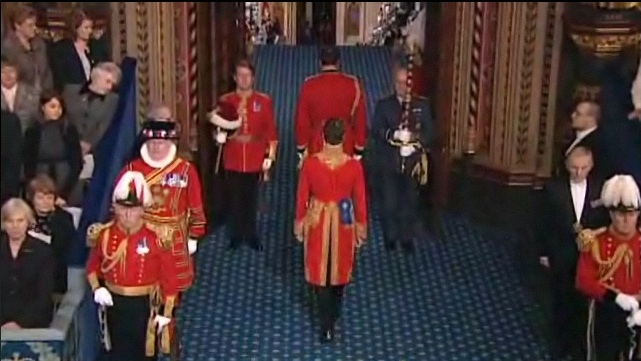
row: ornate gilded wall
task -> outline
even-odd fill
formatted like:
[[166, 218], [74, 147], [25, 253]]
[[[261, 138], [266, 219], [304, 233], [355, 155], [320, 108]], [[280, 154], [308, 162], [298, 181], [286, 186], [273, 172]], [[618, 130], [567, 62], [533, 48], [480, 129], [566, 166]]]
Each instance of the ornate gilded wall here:
[[473, 171], [477, 176], [507, 184], [516, 185], [535, 184], [550, 174], [551, 167], [556, 88], [562, 33], [562, 18], [563, 2], [457, 2], [456, 7], [456, 28], [453, 55], [453, 70], [447, 75], [452, 83], [448, 145], [451, 157], [460, 158], [465, 154], [472, 155]]

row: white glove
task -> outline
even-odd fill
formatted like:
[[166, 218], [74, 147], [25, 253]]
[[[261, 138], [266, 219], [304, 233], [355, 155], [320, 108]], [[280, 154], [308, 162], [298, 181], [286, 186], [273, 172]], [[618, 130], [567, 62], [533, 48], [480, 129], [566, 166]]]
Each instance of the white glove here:
[[157, 315], [154, 320], [155, 325], [156, 324], [158, 333], [161, 333], [164, 328], [165, 327], [169, 324], [171, 320], [170, 318], [158, 315]]
[[226, 143], [227, 137], [227, 133], [223, 131], [221, 131], [217, 133], [215, 138], [217, 143], [219, 144], [223, 144]]
[[362, 157], [361, 155], [354, 155], [354, 156], [353, 158], [358, 161], [359, 161], [363, 158]]
[[263, 171], [268, 171], [271, 167], [273, 162], [272, 159], [267, 158], [265, 159], [264, 159], [262, 167]]
[[198, 245], [198, 241], [193, 239], [189, 239], [187, 244], [188, 248], [188, 252], [191, 256], [193, 254], [197, 251]]
[[393, 135], [394, 139], [398, 140], [404, 143], [406, 143], [410, 141], [411, 137], [411, 132], [406, 129], [402, 129], [400, 130], [396, 130]]
[[630, 328], [637, 327], [641, 327], [641, 310], [634, 312], [632, 315], [627, 318], [628, 327]]
[[108, 290], [104, 287], [100, 287], [94, 291], [94, 302], [100, 305], [101, 306], [113, 306], [113, 300], [112, 296]]
[[619, 293], [616, 298], [615, 300], [618, 306], [622, 309], [627, 312], [637, 312], [639, 309], [639, 301], [634, 297], [630, 295]]
[[400, 155], [403, 157], [408, 157], [412, 155], [415, 151], [416, 150], [414, 146], [409, 145], [407, 146], [401, 146], [400, 149]]

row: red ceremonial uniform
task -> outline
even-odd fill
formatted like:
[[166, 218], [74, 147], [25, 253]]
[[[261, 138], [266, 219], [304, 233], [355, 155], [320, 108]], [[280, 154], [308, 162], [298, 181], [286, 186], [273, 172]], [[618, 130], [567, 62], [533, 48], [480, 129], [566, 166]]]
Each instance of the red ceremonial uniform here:
[[609, 290], [630, 295], [641, 295], [641, 252], [640, 247], [641, 235], [638, 231], [632, 239], [625, 240], [620, 239], [608, 229], [597, 232], [596, 238], [588, 241], [586, 246], [579, 259], [577, 268], [576, 285], [579, 290], [590, 298], [601, 301]]
[[145, 219], [149, 227], [156, 231], [159, 226], [168, 224], [173, 230], [172, 249], [178, 281], [178, 288], [182, 293], [192, 285], [194, 277], [194, 272], [191, 258], [188, 252], [187, 243], [189, 239], [197, 240], [205, 234], [206, 221], [203, 209], [201, 187], [199, 176], [194, 166], [189, 162], [178, 157], [163, 168], [155, 168], [147, 164], [143, 159], [139, 158], [131, 162], [121, 171], [121, 175], [128, 171], [137, 171], [144, 175], [152, 195], [153, 205], [145, 209]]
[[[352, 273], [357, 237], [364, 239], [366, 235], [367, 223], [367, 207], [364, 175], [360, 162], [345, 154], [328, 156], [325, 151], [304, 159], [300, 173], [297, 195], [295, 220], [297, 229], [304, 240], [305, 254], [305, 274], [307, 282], [319, 286], [337, 286], [349, 283]], [[344, 210], [345, 200], [351, 200], [351, 209]], [[346, 215], [351, 220], [344, 222], [345, 212], [350, 212]]]
[[[87, 278], [94, 291], [101, 287], [100, 280], [104, 281], [104, 285], [111, 293], [123, 296], [143, 296], [148, 295], [153, 298], [161, 295], [164, 306], [164, 316], [171, 318], [178, 290], [178, 282], [174, 268], [175, 264], [169, 250], [162, 249], [158, 235], [146, 226], [133, 234], [127, 234], [120, 227], [113, 223], [102, 225], [94, 225], [89, 235], [92, 246], [86, 268]], [[164, 352], [169, 352], [169, 333], [164, 331], [161, 344]], [[142, 247], [146, 248], [148, 252], [144, 253], [138, 251]], [[147, 337], [155, 335], [155, 330], [151, 330]], [[154, 345], [153, 341], [147, 345]]]
[[337, 71], [325, 71], [306, 79], [303, 85], [299, 96], [295, 120], [295, 138], [299, 152], [305, 151], [311, 155], [323, 150], [323, 134], [322, 129], [326, 121], [331, 118], [338, 118], [347, 122], [345, 137], [343, 144], [344, 152], [350, 155], [362, 152], [365, 146], [367, 135], [367, 124], [365, 102], [365, 93], [357, 78]]
[[229, 102], [235, 106], [242, 121], [241, 127], [229, 136], [224, 146], [223, 160], [224, 168], [231, 171], [245, 173], [262, 172], [263, 161], [267, 158], [274, 160], [276, 156], [276, 150], [278, 142], [278, 138], [272, 99], [266, 94], [255, 91], [253, 91], [246, 97], [234, 91], [221, 96], [220, 102]]

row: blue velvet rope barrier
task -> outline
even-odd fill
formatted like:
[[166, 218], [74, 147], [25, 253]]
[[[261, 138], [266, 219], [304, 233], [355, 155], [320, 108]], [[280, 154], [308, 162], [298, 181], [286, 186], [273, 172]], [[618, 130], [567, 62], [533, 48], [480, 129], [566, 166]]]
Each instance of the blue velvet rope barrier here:
[[[86, 230], [93, 223], [106, 221], [109, 215], [109, 207], [111, 200], [111, 194], [116, 176], [130, 158], [136, 137], [137, 125], [136, 96], [136, 59], [127, 57], [121, 63], [122, 79], [119, 88], [119, 104], [111, 125], [94, 153], [95, 169], [86, 195], [82, 214], [76, 238], [71, 248], [70, 261], [70, 266], [84, 268], [88, 253], [86, 245]], [[97, 311], [89, 286], [85, 301], [80, 311], [80, 355], [79, 360], [88, 361], [96, 360], [100, 353], [99, 329], [97, 315]]]

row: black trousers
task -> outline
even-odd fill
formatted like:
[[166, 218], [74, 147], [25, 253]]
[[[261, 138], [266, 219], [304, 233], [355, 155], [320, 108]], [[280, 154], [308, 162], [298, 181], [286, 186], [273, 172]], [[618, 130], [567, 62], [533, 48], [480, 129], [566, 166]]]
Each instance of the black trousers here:
[[411, 243], [414, 237], [419, 224], [418, 209], [418, 203], [419, 195], [416, 181], [411, 176], [390, 170], [386, 169], [381, 171], [381, 186], [383, 210], [383, 225], [386, 244], [400, 242], [406, 244]]
[[227, 174], [228, 190], [230, 212], [227, 224], [228, 225], [229, 235], [232, 240], [243, 239], [253, 239], [257, 237], [257, 214], [259, 190], [259, 183], [260, 173], [245, 173], [229, 171]]
[[[629, 314], [621, 309], [615, 302], [600, 302], [595, 305], [594, 326], [594, 333], [596, 357], [596, 361], [620, 361], [619, 355], [624, 355], [623, 360], [636, 360], [635, 358], [627, 359], [631, 344], [632, 333], [627, 326], [627, 318]], [[636, 339], [638, 343], [638, 335], [641, 330], [637, 326], [636, 333]], [[639, 344], [634, 354], [635, 357], [638, 353]]]
[[150, 301], [149, 296], [139, 296], [135, 297], [127, 296], [122, 296], [112, 293], [113, 301], [113, 306], [107, 308], [107, 320], [112, 347], [109, 357], [109, 361], [150, 361], [155, 360], [155, 357], [146, 357], [145, 353], [147, 329], [150, 313]]
[[553, 326], [555, 333], [556, 351], [562, 355], [570, 354], [581, 359], [585, 359], [585, 353], [587, 349], [586, 338], [588, 315], [588, 300], [575, 288], [576, 266], [578, 259], [578, 252], [573, 244], [571, 249], [567, 247], [558, 247], [551, 261], [552, 275], [553, 317]]
[[333, 328], [341, 313], [342, 302], [344, 286], [315, 286], [315, 291], [317, 300], [317, 304], [321, 327], [322, 331], [327, 331]]

